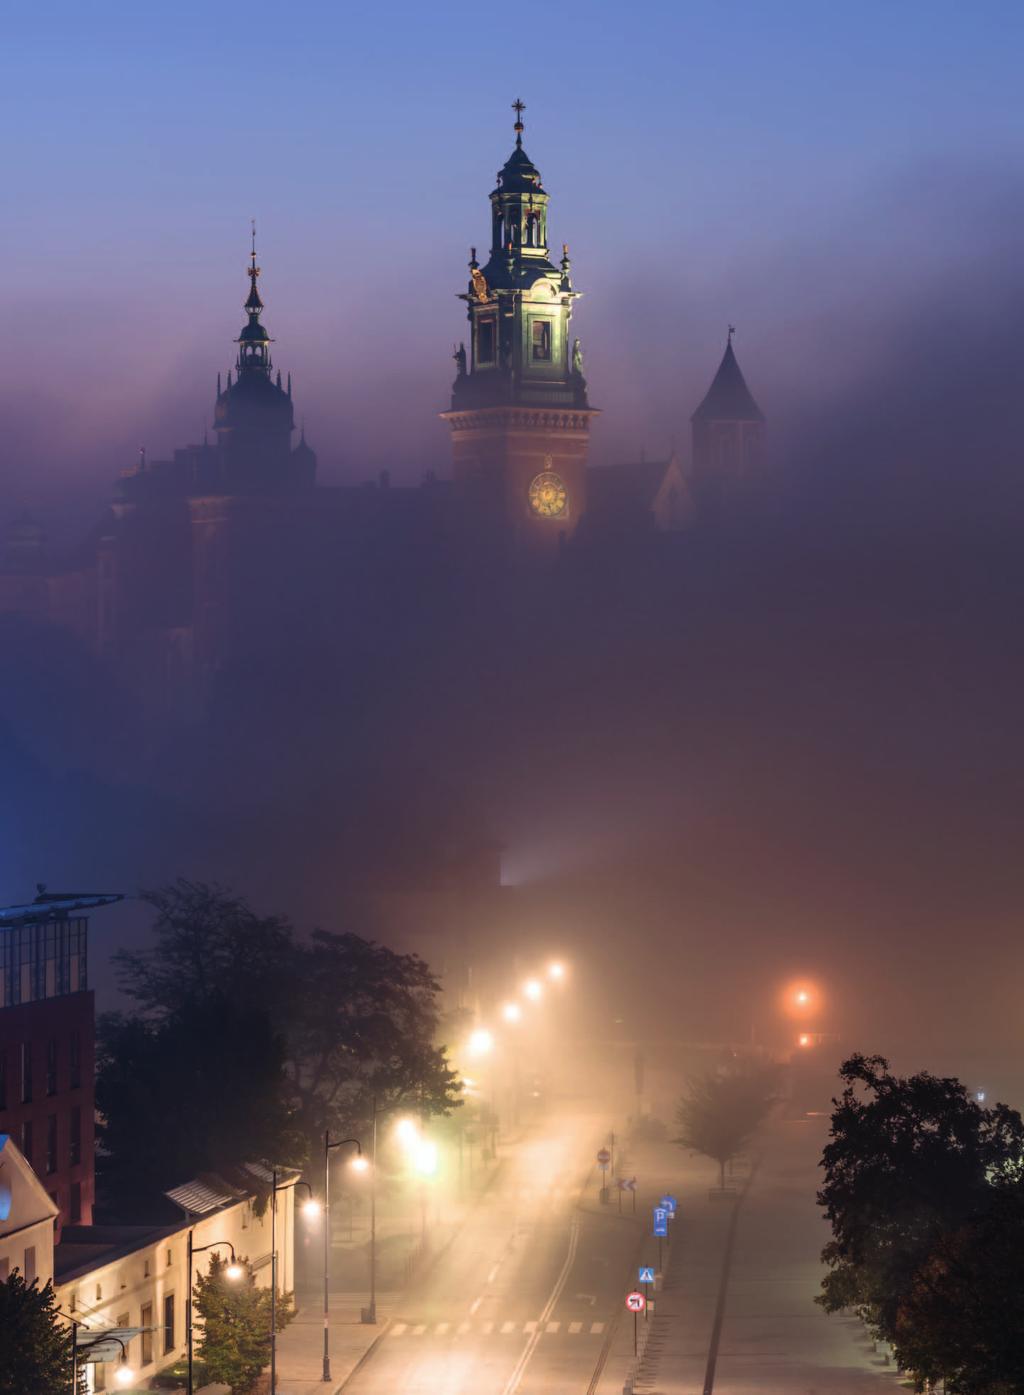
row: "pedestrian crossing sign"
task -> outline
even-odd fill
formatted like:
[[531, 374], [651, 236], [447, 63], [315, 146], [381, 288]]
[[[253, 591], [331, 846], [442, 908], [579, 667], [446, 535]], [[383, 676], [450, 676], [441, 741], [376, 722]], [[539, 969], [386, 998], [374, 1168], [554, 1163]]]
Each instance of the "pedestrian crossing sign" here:
[[639, 1283], [654, 1283], [654, 1268], [646, 1266], [639, 1266]]

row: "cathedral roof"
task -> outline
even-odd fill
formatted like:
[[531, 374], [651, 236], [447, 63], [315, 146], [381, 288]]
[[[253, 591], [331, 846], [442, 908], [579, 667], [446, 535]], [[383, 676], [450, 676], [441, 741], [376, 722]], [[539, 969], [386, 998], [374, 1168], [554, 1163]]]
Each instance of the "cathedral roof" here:
[[763, 421], [764, 417], [746, 383], [735, 356], [732, 346], [731, 331], [726, 349], [714, 379], [705, 397], [693, 414], [692, 420], [742, 420]]
[[522, 145], [521, 136], [517, 136], [516, 146], [498, 175], [498, 192], [528, 192], [543, 193], [540, 172], [530, 159]]

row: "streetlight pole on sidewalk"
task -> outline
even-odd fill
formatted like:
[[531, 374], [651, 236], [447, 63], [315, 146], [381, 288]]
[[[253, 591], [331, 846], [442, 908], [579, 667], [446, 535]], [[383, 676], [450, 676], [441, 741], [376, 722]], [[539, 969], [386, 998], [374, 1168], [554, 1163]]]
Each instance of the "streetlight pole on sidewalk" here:
[[275, 1167], [272, 1172], [271, 1217], [271, 1308], [270, 1395], [276, 1395], [277, 1297], [276, 1199], [278, 1190], [284, 1190], [290, 1185], [305, 1187], [309, 1194], [309, 1204], [313, 1203], [312, 1189], [309, 1183], [300, 1180], [290, 1183], [278, 1184], [278, 1171]]
[[328, 1383], [331, 1379], [329, 1340], [329, 1283], [331, 1238], [330, 1215], [330, 1154], [333, 1149], [354, 1143], [357, 1151], [356, 1160], [362, 1160], [362, 1150], [360, 1141], [354, 1138], [349, 1138], [331, 1142], [329, 1132], [325, 1130], [324, 1139], [324, 1259], [323, 1294], [324, 1338], [323, 1352], [322, 1381]]

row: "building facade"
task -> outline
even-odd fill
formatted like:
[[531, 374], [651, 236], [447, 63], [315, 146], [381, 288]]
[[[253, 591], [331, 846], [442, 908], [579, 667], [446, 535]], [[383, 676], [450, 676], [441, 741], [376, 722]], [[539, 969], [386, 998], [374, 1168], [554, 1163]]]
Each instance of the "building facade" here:
[[574, 289], [567, 243], [557, 268], [551, 260], [548, 242], [548, 194], [542, 186], [540, 173], [523, 149], [522, 103], [516, 102], [515, 147], [499, 174], [491, 195], [491, 244], [487, 262], [481, 267], [472, 249], [467, 290], [461, 296], [467, 307], [469, 350], [462, 343], [455, 352], [457, 368], [450, 410], [442, 414], [451, 429], [454, 480], [463, 526], [503, 536], [518, 550], [549, 552], [567, 543], [587, 512], [587, 452], [593, 408], [589, 404], [579, 341], [571, 336], [572, 306], [580, 293]]
[[95, 1127], [94, 1120], [95, 1026], [94, 997], [88, 986], [88, 911], [122, 899], [119, 895], [51, 895], [43, 890], [32, 904], [0, 909], [0, 1131], [12, 1137], [40, 1180], [56, 1209], [58, 1233], [64, 1224], [90, 1223], [94, 1196]]

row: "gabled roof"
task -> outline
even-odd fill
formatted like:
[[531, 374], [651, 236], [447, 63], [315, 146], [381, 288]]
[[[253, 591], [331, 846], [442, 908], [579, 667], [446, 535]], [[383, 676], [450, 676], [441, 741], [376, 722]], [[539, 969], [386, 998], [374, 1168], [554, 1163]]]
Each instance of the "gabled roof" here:
[[705, 397], [692, 416], [692, 420], [741, 420], [764, 421], [763, 416], [746, 383], [735, 356], [730, 335], [725, 352], [714, 379]]

